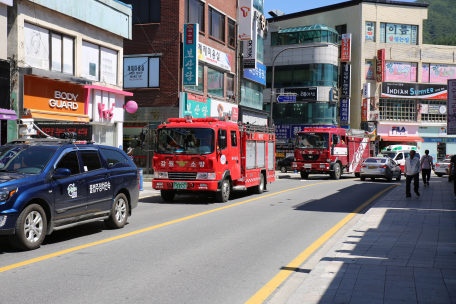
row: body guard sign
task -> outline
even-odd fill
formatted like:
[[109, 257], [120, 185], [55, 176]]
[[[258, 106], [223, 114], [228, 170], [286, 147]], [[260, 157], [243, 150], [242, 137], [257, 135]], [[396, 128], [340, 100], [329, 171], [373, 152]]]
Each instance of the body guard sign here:
[[90, 190], [89, 189], [90, 194], [94, 193], [98, 193], [98, 192], [110, 190], [110, 182], [104, 182], [95, 184], [89, 186]]

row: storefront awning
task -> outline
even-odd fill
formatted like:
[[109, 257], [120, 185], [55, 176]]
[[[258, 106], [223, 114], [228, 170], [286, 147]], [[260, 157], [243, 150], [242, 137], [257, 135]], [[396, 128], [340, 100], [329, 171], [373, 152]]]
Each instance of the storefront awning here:
[[0, 120], [15, 120], [17, 119], [17, 115], [15, 111], [13, 110], [4, 109], [0, 109]]
[[388, 141], [405, 142], [423, 142], [425, 141], [421, 138], [417, 136], [381, 136], [382, 140], [384, 141]]
[[53, 120], [62, 121], [85, 122], [89, 122], [89, 116], [87, 115], [75, 114], [71, 114], [67, 113], [63, 114], [58, 113], [32, 109], [28, 109], [29, 114], [26, 116], [30, 116], [35, 119], [40, 119]]

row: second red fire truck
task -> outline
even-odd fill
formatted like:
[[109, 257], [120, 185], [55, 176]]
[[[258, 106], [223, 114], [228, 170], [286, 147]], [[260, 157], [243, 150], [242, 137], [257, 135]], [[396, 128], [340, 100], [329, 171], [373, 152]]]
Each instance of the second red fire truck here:
[[329, 174], [332, 179], [339, 179], [342, 173], [355, 173], [355, 176], [359, 177], [360, 167], [364, 160], [368, 158], [370, 154], [369, 147], [369, 138], [365, 137], [364, 132], [358, 132], [354, 130], [348, 130], [341, 128], [307, 128], [296, 134], [294, 156], [295, 160], [292, 164], [292, 169], [299, 171], [303, 179], [307, 179], [309, 174]]
[[272, 129], [266, 127], [243, 125], [228, 121], [222, 121], [217, 118], [193, 118], [188, 116], [184, 118], [174, 118], [168, 119], [168, 123], [158, 126], [155, 153], [153, 158], [154, 178], [152, 182], [152, 188], [161, 191], [161, 197], [166, 201], [172, 201], [176, 194], [191, 194], [206, 193], [213, 194], [217, 201], [224, 202], [228, 200], [232, 190], [246, 190], [255, 194], [261, 194], [268, 183], [275, 181], [275, 135]]

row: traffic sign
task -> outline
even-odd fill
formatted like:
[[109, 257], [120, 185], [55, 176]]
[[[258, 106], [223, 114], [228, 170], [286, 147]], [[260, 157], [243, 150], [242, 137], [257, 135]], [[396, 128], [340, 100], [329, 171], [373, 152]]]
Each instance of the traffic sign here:
[[280, 103], [296, 103], [296, 95], [280, 95], [277, 97], [277, 101]]

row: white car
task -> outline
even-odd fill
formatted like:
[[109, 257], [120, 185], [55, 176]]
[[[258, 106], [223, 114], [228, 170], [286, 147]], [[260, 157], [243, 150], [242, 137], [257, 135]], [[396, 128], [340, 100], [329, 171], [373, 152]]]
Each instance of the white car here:
[[434, 172], [438, 177], [442, 177], [443, 175], [447, 175], [447, 169], [449, 169], [450, 161], [450, 159], [445, 159], [441, 161], [436, 163], [434, 168]]

